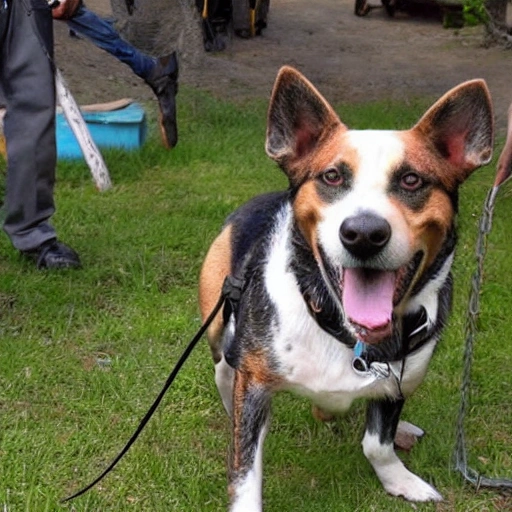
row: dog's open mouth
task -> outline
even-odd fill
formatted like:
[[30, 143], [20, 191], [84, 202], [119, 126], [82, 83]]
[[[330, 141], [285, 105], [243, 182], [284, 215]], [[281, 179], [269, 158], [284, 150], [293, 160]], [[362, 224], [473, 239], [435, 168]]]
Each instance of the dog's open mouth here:
[[381, 342], [392, 334], [392, 323], [393, 301], [397, 276], [396, 272], [361, 268], [346, 268], [343, 273], [343, 283], [342, 300], [346, 318], [353, 327], [359, 339], [365, 343], [374, 344]]

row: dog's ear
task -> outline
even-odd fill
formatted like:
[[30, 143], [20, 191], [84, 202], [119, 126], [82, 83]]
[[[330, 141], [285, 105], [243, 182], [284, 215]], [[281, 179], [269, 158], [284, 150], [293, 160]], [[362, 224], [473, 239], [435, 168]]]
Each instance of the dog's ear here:
[[494, 123], [492, 105], [489, 91], [484, 80], [477, 79], [463, 83], [449, 91], [434, 104], [424, 115], [413, 129], [429, 139], [441, 156], [449, 161], [457, 170], [458, 175], [454, 177], [459, 184], [463, 181], [477, 168], [488, 163], [492, 159], [494, 128]]
[[266, 143], [266, 152], [273, 159], [286, 171], [288, 167], [311, 153], [318, 144], [334, 130], [341, 127], [345, 128], [332, 108], [317, 90], [303, 75], [293, 68], [285, 66], [280, 69], [275, 82], [269, 107]]

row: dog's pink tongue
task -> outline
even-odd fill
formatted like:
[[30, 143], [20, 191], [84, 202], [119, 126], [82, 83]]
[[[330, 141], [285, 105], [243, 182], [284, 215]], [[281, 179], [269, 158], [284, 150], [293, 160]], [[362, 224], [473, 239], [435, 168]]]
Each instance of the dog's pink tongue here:
[[348, 268], [344, 270], [343, 290], [342, 299], [345, 312], [351, 322], [370, 330], [382, 328], [390, 323], [392, 315], [395, 280], [395, 272], [367, 270], [369, 269]]

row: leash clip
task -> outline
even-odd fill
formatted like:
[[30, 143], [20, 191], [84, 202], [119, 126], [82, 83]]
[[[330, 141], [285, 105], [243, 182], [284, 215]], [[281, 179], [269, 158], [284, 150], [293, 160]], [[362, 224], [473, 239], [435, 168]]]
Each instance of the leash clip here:
[[240, 301], [243, 291], [244, 284], [244, 280], [231, 275], [227, 275], [225, 279], [222, 288], [222, 296], [227, 300], [237, 303]]
[[378, 380], [387, 379], [392, 372], [389, 364], [385, 362], [379, 362], [375, 361], [369, 364], [364, 356], [365, 348], [365, 344], [358, 339], [354, 347], [354, 357], [352, 363], [352, 368], [357, 375], [364, 377], [373, 377]]
[[362, 357], [365, 349], [364, 343], [359, 340], [358, 339], [354, 347], [354, 358], [352, 362], [352, 366], [354, 371], [358, 374], [363, 374], [368, 373], [369, 369], [367, 361]]

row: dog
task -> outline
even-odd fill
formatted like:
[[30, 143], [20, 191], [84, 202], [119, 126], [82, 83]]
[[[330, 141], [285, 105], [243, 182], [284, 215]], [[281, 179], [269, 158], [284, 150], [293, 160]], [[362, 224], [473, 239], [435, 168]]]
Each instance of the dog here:
[[213, 311], [227, 275], [240, 281], [240, 299], [227, 301], [208, 328], [207, 334], [215, 366], [215, 380], [224, 406], [232, 421], [232, 451], [229, 472], [230, 511], [235, 512], [262, 511], [262, 456], [264, 439], [269, 427], [272, 394], [284, 389], [310, 398], [321, 416], [345, 412], [356, 398], [368, 398], [367, 420], [362, 445], [364, 453], [387, 492], [417, 502], [442, 500], [437, 490], [407, 469], [393, 450], [404, 400], [412, 394], [423, 379], [450, 310], [452, 290], [451, 267], [455, 252], [458, 188], [475, 169], [491, 161], [495, 126], [490, 95], [484, 80], [468, 80], [449, 91], [430, 107], [413, 128], [404, 131], [349, 130], [317, 89], [296, 69], [286, 66], [278, 72], [270, 100], [265, 151], [289, 178], [288, 190], [256, 196], [229, 216], [207, 253], [199, 277], [199, 302], [203, 320]]

